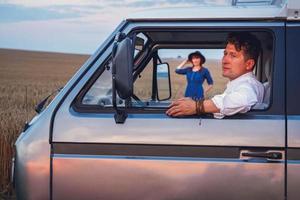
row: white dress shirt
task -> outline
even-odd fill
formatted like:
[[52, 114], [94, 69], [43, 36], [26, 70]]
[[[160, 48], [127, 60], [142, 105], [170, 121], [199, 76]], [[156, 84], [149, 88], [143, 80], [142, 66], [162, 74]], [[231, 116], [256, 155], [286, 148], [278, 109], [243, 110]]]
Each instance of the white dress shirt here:
[[223, 118], [224, 116], [228, 116], [233, 115], [237, 113], [245, 113], [249, 111], [251, 107], [258, 103], [262, 103], [264, 95], [264, 88], [261, 82], [258, 81], [253, 73], [249, 71], [249, 73], [244, 74], [228, 83], [225, 90], [223, 94], [217, 95], [212, 98], [212, 100], [216, 106], [216, 107], [220, 109], [220, 113], [214, 113], [214, 118]]

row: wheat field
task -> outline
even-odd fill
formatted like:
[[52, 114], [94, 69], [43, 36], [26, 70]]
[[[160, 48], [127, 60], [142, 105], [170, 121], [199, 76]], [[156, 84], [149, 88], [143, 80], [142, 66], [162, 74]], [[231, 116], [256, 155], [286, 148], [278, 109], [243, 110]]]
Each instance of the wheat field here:
[[41, 100], [49, 94], [66, 83], [77, 70], [87, 59], [89, 55], [81, 55], [39, 52], [14, 50], [0, 49], [0, 178], [0, 198], [10, 193], [11, 187], [9, 183], [11, 165], [11, 161], [13, 154], [13, 146], [16, 139], [21, 132], [26, 121], [28, 121], [35, 115], [34, 106]]
[[[11, 193], [10, 176], [11, 162], [14, 152], [13, 146], [26, 121], [29, 121], [35, 114], [34, 107], [40, 101], [58, 88], [63, 86], [87, 59], [88, 55], [65, 54], [59, 53], [39, 52], [15, 50], [0, 49], [0, 178], [0, 200]], [[186, 84], [185, 76], [178, 75], [174, 73], [176, 66], [182, 61], [177, 59], [173, 60], [171, 58], [168, 62], [170, 66], [171, 81], [172, 87], [172, 100], [183, 96]], [[214, 88], [208, 93], [207, 98], [223, 91], [227, 80], [222, 77], [220, 71], [220, 61], [212, 60], [208, 60], [205, 65], [209, 69], [214, 80]], [[149, 84], [153, 81], [143, 81], [139, 85], [140, 92], [147, 95], [151, 92]]]

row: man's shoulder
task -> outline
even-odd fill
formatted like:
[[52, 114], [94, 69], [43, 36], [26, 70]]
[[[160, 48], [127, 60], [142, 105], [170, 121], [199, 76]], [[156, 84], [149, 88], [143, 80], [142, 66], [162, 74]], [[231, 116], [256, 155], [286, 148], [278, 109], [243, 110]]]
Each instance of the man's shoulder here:
[[234, 91], [242, 89], [242, 90], [246, 89], [246, 90], [250, 89], [251, 90], [263, 90], [264, 87], [262, 83], [256, 79], [254, 75], [253, 76], [249, 75], [248, 76], [244, 76], [232, 85], [231, 87]]
[[262, 102], [264, 94], [264, 87], [262, 83], [256, 79], [254, 75], [252, 77], [250, 76], [244, 79], [238, 84], [236, 86], [233, 90], [237, 92], [241, 92], [244, 94], [249, 95], [254, 94], [256, 97], [259, 103]]
[[259, 81], [257, 79], [253, 73], [248, 73], [250, 74], [246, 74], [246, 76], [243, 76], [241, 80], [240, 78], [239, 84], [246, 84], [255, 85], [262, 86], [263, 88], [263, 84]]
[[250, 77], [248, 80], [249, 84], [254, 85], [258, 87], [259, 87], [263, 88], [263, 84], [258, 80], [257, 79], [253, 74], [253, 77]]
[[255, 78], [248, 78], [246, 79], [245, 79], [239, 82], [240, 83], [236, 86], [239, 87], [243, 87], [247, 86], [254, 87], [252, 86], [263, 88], [263, 84]]

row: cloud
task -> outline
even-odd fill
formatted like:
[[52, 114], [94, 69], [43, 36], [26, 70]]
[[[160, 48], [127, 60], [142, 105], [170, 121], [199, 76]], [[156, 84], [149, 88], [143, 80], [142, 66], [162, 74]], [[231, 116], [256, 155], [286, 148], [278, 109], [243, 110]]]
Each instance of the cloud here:
[[[102, 0], [71, 0], [73, 1], [67, 0], [56, 0], [46, 1], [28, 0], [0, 0], [0, 4], [9, 4], [20, 5], [30, 7], [42, 7], [56, 5], [82, 5], [80, 6], [89, 5], [95, 5], [103, 2], [100, 1]], [[105, 0], [104, 1], [105, 3]]]
[[178, 7], [179, 6], [192, 6], [199, 5], [197, 6], [206, 5], [217, 5], [215, 4], [222, 5], [229, 5], [229, 1], [231, 4], [231, 0], [155, 0], [157, 1], [149, 0], [142, 0], [144, 1], [138, 0], [123, 0], [125, 1], [121, 1], [113, 3], [116, 6], [123, 6], [139, 8], [150, 8], [158, 6], [170, 7], [174, 6]]
[[0, 4], [0, 22], [13, 22], [28, 21], [45, 20], [54, 19], [75, 18], [80, 16], [80, 14], [75, 12], [65, 11], [67, 12], [61, 12], [58, 10], [50, 9], [46, 7], [38, 8], [27, 7], [18, 5], [8, 4]]
[[158, 0], [154, 1], [150, 0], [142, 0], [144, 1], [139, 0], [135, 0], [133, 1], [122, 1], [124, 2], [119, 1], [119, 3], [113, 3], [113, 5], [118, 6], [124, 6], [124, 3], [127, 7], [140, 8], [151, 8], [157, 6], [164, 6], [171, 7], [169, 6], [187, 5], [199, 5], [203, 4], [204, 0]]
[[181, 7], [201, 5], [205, 5], [210, 2], [213, 4], [228, 2], [230, 0], [159, 0], [155, 1], [149, 0], [60, 0], [43, 1], [31, 0], [0, 0], [0, 47], [51, 51], [85, 53], [92, 53], [96, 48], [115, 28], [122, 20], [133, 13], [143, 13], [148, 10], [154, 11], [158, 8]]
[[161, 1], [152, 1], [147, 0], [143, 1], [136, 1], [127, 3], [127, 6], [132, 7], [136, 7], [140, 8], [141, 7], [145, 8], [154, 6], [161, 3], [159, 2]]
[[137, 9], [143, 8], [144, 9], [158, 7], [171, 7], [173, 6], [178, 7], [182, 6], [209, 5], [222, 4], [226, 5], [230, 0], [155, 0], [157, 1], [149, 0], [75, 0], [71, 1], [67, 0], [40, 1], [32, 0], [0, 0], [0, 22], [11, 22], [25, 20], [34, 20], [57, 19], [74, 18], [79, 17], [85, 15], [95, 14], [101, 10], [108, 9], [124, 9], [128, 8]]
[[46, 8], [54, 12], [61, 13], [76, 13], [80, 15], [81, 16], [85, 15], [94, 14], [105, 8], [105, 7], [98, 5], [52, 5], [54, 6], [49, 6]]

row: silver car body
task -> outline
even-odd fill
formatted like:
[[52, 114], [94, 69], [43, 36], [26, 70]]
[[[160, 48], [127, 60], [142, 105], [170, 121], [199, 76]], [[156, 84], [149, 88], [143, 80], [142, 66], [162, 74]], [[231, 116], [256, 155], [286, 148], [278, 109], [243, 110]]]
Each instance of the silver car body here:
[[[16, 143], [15, 175], [17, 195], [18, 199], [246, 199], [300, 199], [298, 187], [300, 180], [300, 114], [288, 107], [286, 85], [289, 80], [284, 78], [285, 73], [292, 77], [295, 72], [285, 72], [286, 56], [284, 50], [286, 46], [286, 26], [300, 27], [295, 14], [300, 8], [299, 4], [294, 0], [297, 10], [289, 4], [265, 6], [204, 7], [196, 8], [163, 10], [134, 15], [123, 21], [109, 37], [86, 62], [41, 114], [37, 115], [29, 124], [29, 128], [20, 135]], [[178, 27], [182, 28], [213, 29], [235, 28], [272, 29], [276, 34], [276, 49], [274, 53], [273, 90], [272, 88], [273, 101], [270, 109], [263, 113], [257, 112], [248, 112], [245, 118], [231, 118], [220, 120], [209, 118], [171, 118], [162, 113], [151, 114], [139, 113], [129, 113], [125, 124], [116, 124], [112, 113], [87, 113], [74, 110], [73, 103], [79, 93], [111, 53], [113, 47], [112, 42], [117, 32], [129, 33], [134, 29], [147, 27], [170, 29]], [[250, 151], [282, 153], [283, 157], [276, 161], [268, 159], [252, 159], [241, 155]], [[299, 83], [299, 78], [294, 78]], [[190, 12], [194, 9], [198, 12]]]

